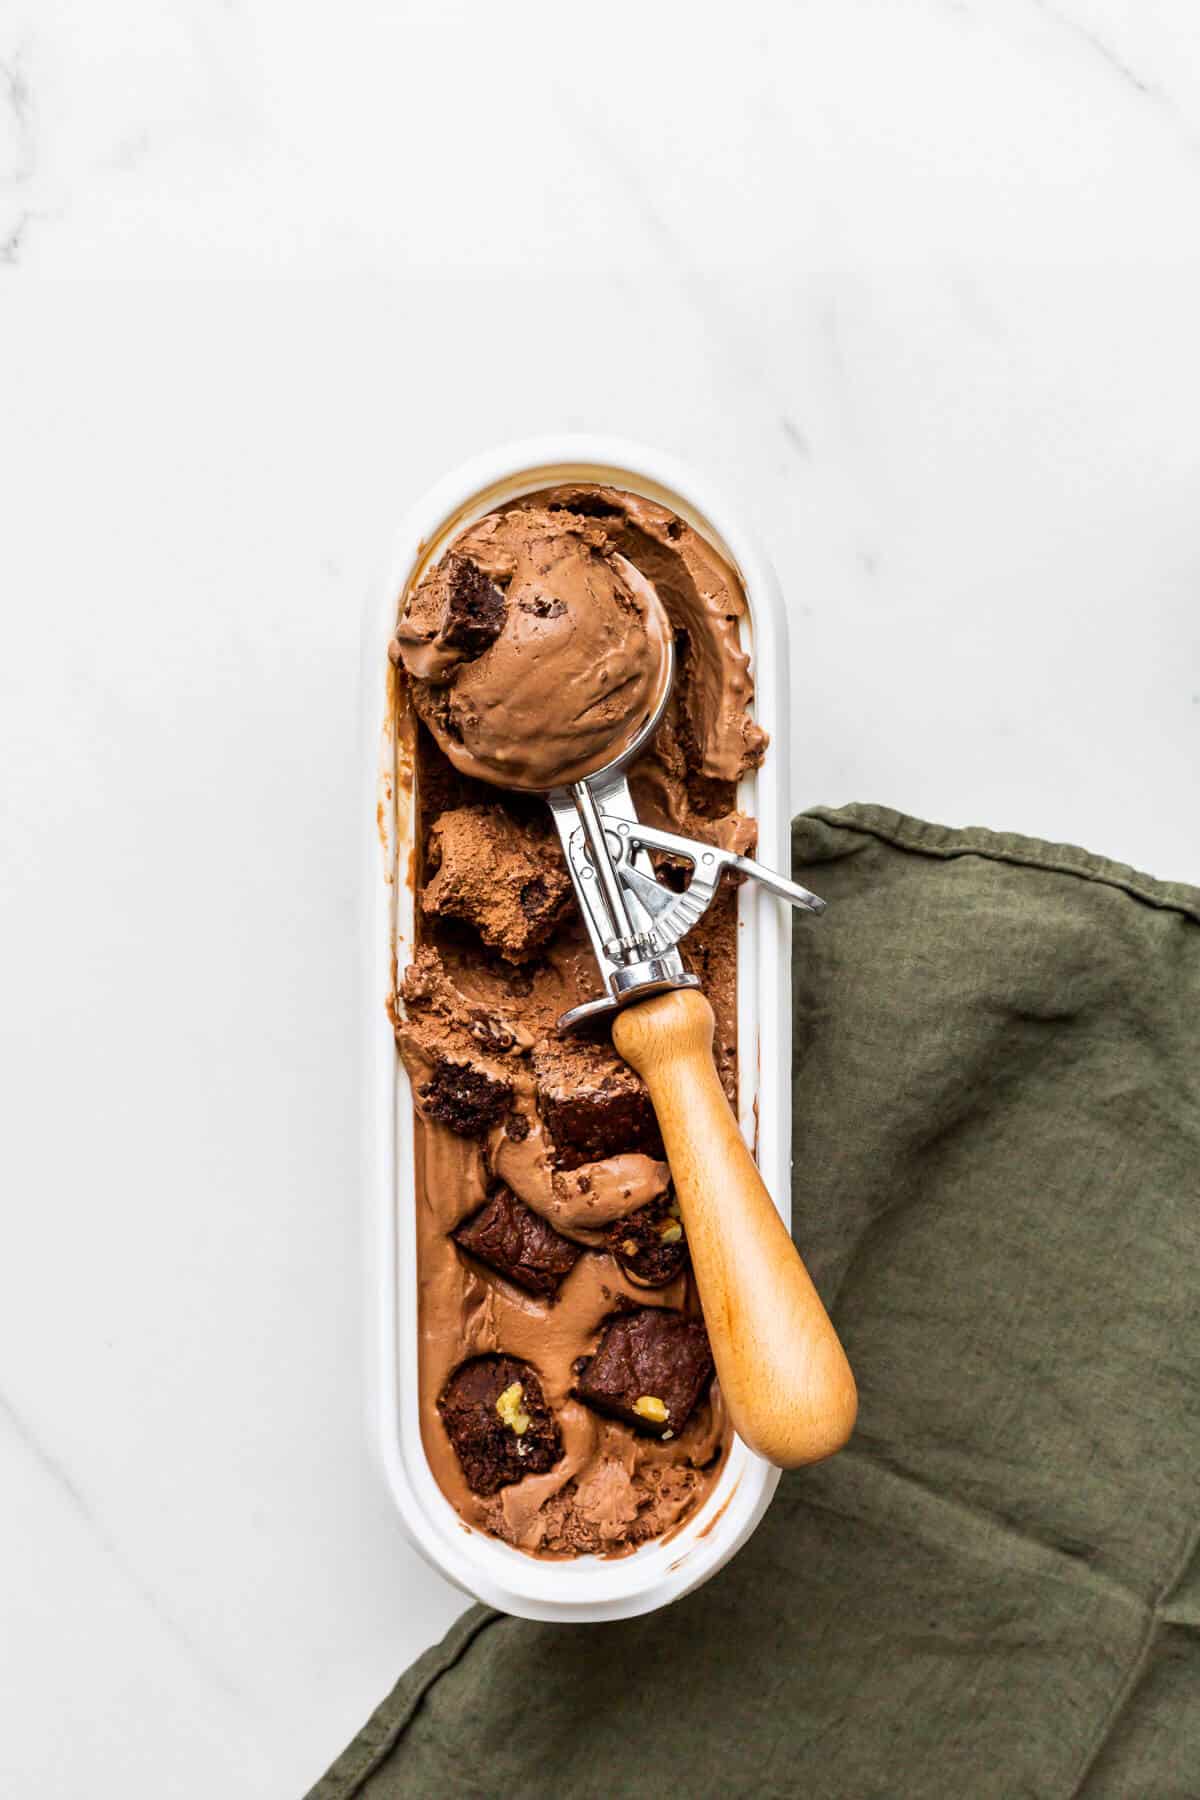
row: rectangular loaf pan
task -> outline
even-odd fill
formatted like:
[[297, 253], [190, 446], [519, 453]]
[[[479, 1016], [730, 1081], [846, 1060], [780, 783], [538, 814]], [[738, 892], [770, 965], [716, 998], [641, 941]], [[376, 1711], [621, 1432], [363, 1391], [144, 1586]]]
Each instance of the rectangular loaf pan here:
[[[738, 805], [758, 821], [758, 856], [785, 873], [790, 865], [786, 622], [775, 574], [736, 516], [701, 478], [666, 455], [618, 440], [568, 436], [510, 444], [473, 459], [440, 481], [404, 516], [388, 564], [369, 596], [362, 638], [364, 940], [360, 1004], [365, 1033], [365, 1163], [369, 1432], [405, 1531], [425, 1559], [465, 1592], [507, 1613], [545, 1621], [584, 1622], [635, 1616], [666, 1604], [704, 1583], [744, 1544], [763, 1515], [778, 1483], [778, 1472], [735, 1437], [718, 1483], [698, 1511], [672, 1533], [619, 1557], [540, 1561], [466, 1525], [438, 1488], [425, 1459], [417, 1411], [417, 1285], [412, 1104], [407, 1076], [397, 1052], [387, 1006], [413, 948], [411, 722], [397, 707], [387, 651], [404, 589], [464, 526], [505, 501], [559, 482], [590, 481], [624, 488], [664, 504], [694, 525], [740, 571], [751, 610], [745, 637], [755, 677], [754, 715], [771, 735], [766, 764], [739, 784]], [[749, 881], [740, 888], [738, 907], [739, 1122], [782, 1217], [790, 1224], [790, 922], [788, 909]]]

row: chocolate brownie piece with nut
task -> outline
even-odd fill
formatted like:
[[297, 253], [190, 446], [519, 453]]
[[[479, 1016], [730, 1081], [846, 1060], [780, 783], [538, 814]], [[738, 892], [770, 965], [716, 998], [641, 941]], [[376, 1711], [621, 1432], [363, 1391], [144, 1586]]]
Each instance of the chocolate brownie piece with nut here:
[[660, 1198], [613, 1223], [607, 1234], [607, 1246], [625, 1273], [634, 1281], [649, 1287], [664, 1286], [682, 1273], [690, 1261], [678, 1204], [671, 1189]]
[[660, 1438], [670, 1438], [682, 1430], [715, 1369], [704, 1322], [669, 1308], [647, 1307], [614, 1316], [608, 1324], [594, 1354], [580, 1363], [574, 1392], [590, 1406]]
[[507, 1355], [484, 1355], [464, 1363], [451, 1376], [437, 1402], [438, 1411], [472, 1492], [486, 1497], [529, 1474], [547, 1472], [562, 1455], [562, 1441], [557, 1422], [546, 1403], [538, 1376], [528, 1364]]
[[492, 1194], [484, 1207], [452, 1232], [455, 1242], [463, 1249], [531, 1294], [553, 1298], [581, 1255], [580, 1247], [569, 1240], [502, 1184]]

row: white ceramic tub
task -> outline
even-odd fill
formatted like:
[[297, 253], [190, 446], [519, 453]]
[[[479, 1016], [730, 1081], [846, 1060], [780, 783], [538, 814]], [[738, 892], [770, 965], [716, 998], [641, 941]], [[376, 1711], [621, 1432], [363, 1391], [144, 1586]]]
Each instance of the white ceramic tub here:
[[[705, 1581], [746, 1542], [771, 1500], [779, 1473], [735, 1438], [718, 1482], [698, 1512], [672, 1534], [614, 1559], [538, 1560], [467, 1526], [438, 1488], [424, 1456], [417, 1406], [417, 1284], [411, 1097], [387, 1011], [396, 969], [411, 959], [414, 897], [409, 879], [412, 823], [403, 728], [397, 745], [387, 651], [401, 595], [409, 580], [463, 525], [516, 495], [570, 479], [609, 483], [657, 499], [693, 523], [741, 572], [751, 608], [745, 643], [753, 658], [756, 717], [772, 736], [766, 765], [741, 783], [739, 805], [758, 820], [760, 860], [789, 873], [787, 646], [785, 617], [775, 574], [739, 519], [702, 477], [665, 455], [621, 440], [566, 436], [513, 443], [476, 457], [443, 479], [407, 512], [398, 529], [388, 565], [368, 600], [363, 639], [365, 949], [360, 1004], [365, 1033], [365, 1173], [370, 1433], [404, 1528], [421, 1555], [461, 1589], [508, 1613], [549, 1621], [584, 1622], [634, 1616], [667, 1604]], [[738, 956], [740, 1123], [781, 1215], [790, 1221], [790, 911], [752, 882], [740, 887]]]

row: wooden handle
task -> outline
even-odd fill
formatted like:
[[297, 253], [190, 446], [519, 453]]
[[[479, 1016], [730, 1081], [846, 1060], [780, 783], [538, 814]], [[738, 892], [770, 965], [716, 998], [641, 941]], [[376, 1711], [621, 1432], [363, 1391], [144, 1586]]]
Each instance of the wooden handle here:
[[851, 1434], [857, 1411], [856, 1387], [844, 1351], [806, 1269], [764, 1185], [722, 1089], [712, 1058], [713, 1012], [704, 995], [695, 989], [668, 992], [617, 1013], [612, 1032], [615, 1047], [647, 1083], [665, 1144], [721, 1387], [735, 1429], [752, 1448], [783, 1469], [815, 1462], [841, 1448]]

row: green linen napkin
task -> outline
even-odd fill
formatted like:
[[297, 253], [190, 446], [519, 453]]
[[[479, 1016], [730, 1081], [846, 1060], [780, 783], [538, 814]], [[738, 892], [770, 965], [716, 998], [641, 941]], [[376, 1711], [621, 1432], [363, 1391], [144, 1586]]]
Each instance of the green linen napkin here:
[[787, 1476], [757, 1535], [711, 1584], [667, 1610], [625, 1623], [554, 1628], [475, 1609], [407, 1672], [309, 1799], [550, 1795], [556, 1800], [729, 1796], [912, 1800], [1167, 1800], [1200, 1795], [1200, 897], [1076, 849], [978, 829], [950, 830], [869, 806], [804, 814], [793, 823], [794, 875], [829, 899], [829, 914], [795, 933], [794, 1200], [795, 1232], [844, 1339], [861, 1388], [860, 1422], [850, 1448], [827, 1464]]

